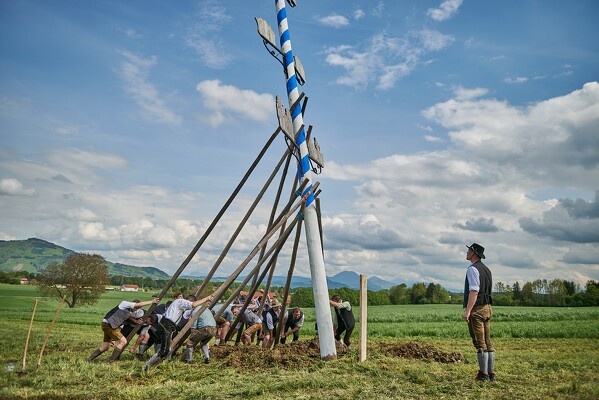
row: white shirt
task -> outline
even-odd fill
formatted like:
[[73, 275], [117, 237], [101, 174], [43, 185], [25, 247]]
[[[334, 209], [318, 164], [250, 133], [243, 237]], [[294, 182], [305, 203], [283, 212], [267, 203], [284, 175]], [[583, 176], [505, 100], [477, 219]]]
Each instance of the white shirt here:
[[469, 291], [480, 291], [480, 275], [478, 269], [476, 268], [472, 265], [470, 265], [467, 271], [467, 278], [469, 286]]
[[164, 317], [177, 324], [183, 315], [185, 310], [191, 310], [193, 303], [185, 299], [175, 299], [170, 305], [166, 311]]

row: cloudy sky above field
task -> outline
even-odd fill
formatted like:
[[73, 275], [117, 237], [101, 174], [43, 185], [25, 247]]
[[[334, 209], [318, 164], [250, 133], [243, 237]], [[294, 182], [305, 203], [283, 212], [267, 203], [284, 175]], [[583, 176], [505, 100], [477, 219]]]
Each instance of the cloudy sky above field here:
[[[287, 8], [293, 49], [305, 68], [307, 83], [301, 88], [309, 98], [304, 118], [318, 140], [326, 163], [319, 180], [327, 275], [349, 270], [398, 282], [437, 282], [450, 289], [461, 289], [466, 266], [465, 244], [482, 243], [495, 280], [507, 283], [544, 278], [565, 278], [580, 283], [599, 278], [599, 83], [599, 2], [592, 0], [475, 1], [471, 0], [301, 1], [296, 8]], [[22, 0], [0, 2], [0, 240], [37, 237], [76, 251], [97, 253], [114, 262], [157, 267], [172, 274], [185, 259], [276, 128], [275, 95], [287, 100], [282, 66], [268, 54], [256, 32], [254, 17], [261, 16], [276, 29], [275, 1], [129, 1]], [[277, 139], [249, 183], [184, 273], [201, 275], [207, 272], [285, 149], [283, 137]], [[226, 276], [244, 259], [264, 231], [274, 195], [272, 188], [218, 272]], [[304, 243], [295, 273], [310, 276]], [[284, 254], [276, 274], [283, 275], [289, 260]]]

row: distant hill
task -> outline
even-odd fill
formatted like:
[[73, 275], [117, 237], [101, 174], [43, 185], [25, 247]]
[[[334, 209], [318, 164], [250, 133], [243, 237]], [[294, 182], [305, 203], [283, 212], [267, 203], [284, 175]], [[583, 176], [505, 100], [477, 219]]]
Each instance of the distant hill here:
[[[327, 285], [329, 289], [348, 288], [359, 290], [359, 274], [352, 271], [344, 271], [331, 277], [327, 277]], [[375, 276], [368, 278], [368, 290], [375, 291], [385, 290], [397, 284], [395, 283], [389, 282]], [[312, 287], [312, 283], [311, 278], [294, 276], [291, 282], [291, 288]], [[285, 286], [286, 280], [286, 276], [273, 276], [271, 286], [276, 286], [281, 287]], [[228, 277], [213, 277], [211, 280], [215, 282], [220, 282], [225, 281]], [[194, 279], [200, 279], [204, 276], [185, 276]], [[246, 276], [240, 276], [236, 281], [242, 281]]]
[[[68, 249], [38, 238], [31, 238], [26, 240], [0, 241], [0, 271], [24, 271], [37, 273], [53, 262], [62, 262], [75, 251]], [[152, 279], [170, 279], [170, 275], [155, 267], [140, 267], [107, 261], [110, 276], [119, 275], [131, 277], [148, 277]], [[327, 277], [327, 284], [329, 289], [346, 288], [359, 289], [359, 275], [352, 271], [343, 271], [331, 277]], [[374, 291], [384, 290], [396, 285], [372, 275], [368, 280], [368, 289]], [[291, 288], [312, 287], [311, 278], [294, 276], [291, 283]], [[286, 276], [273, 276], [272, 286], [284, 286], [286, 282]], [[228, 277], [213, 277], [212, 281], [224, 281]], [[181, 276], [189, 278], [204, 278], [200, 276]], [[241, 276], [238, 281], [244, 280]]]
[[[337, 282], [353, 289], [359, 289], [359, 285], [360, 277], [356, 272], [350, 271], [343, 271], [329, 278], [333, 281]], [[392, 283], [375, 276], [371, 276], [367, 278], [367, 289], [372, 291], [376, 291], [385, 290], [390, 288], [396, 284]]]
[[[48, 265], [55, 262], [61, 263], [70, 255], [76, 252], [74, 251], [37, 238], [31, 238], [26, 240], [0, 241], [0, 271], [24, 271], [37, 273], [43, 269]], [[169, 275], [157, 268], [151, 267], [139, 267], [107, 261], [109, 268], [109, 275], [119, 275], [137, 277], [149, 277], [153, 279], [170, 279]]]

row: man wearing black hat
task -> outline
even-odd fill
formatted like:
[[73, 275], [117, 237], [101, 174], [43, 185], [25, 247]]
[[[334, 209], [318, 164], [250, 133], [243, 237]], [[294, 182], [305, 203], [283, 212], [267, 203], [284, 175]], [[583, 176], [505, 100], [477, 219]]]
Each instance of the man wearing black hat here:
[[464, 304], [465, 310], [463, 318], [468, 324], [470, 334], [472, 338], [473, 344], [477, 351], [477, 356], [479, 367], [479, 372], [474, 379], [482, 381], [495, 379], [494, 366], [495, 352], [490, 340], [490, 322], [492, 315], [492, 299], [491, 295], [492, 287], [492, 275], [490, 270], [480, 260], [485, 258], [484, 251], [484, 247], [474, 242], [471, 246], [467, 246], [468, 250], [466, 259], [471, 262], [466, 275], [464, 293]]

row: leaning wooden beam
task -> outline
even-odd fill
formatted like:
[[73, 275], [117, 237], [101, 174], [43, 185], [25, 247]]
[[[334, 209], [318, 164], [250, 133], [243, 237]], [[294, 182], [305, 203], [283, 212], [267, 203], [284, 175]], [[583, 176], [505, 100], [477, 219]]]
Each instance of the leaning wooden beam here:
[[[311, 192], [314, 192], [319, 185], [319, 182], [316, 182], [312, 188], [303, 196], [301, 204], [302, 206], [305, 204], [305, 200], [309, 197]], [[275, 221], [279, 221], [271, 230], [271, 231], [275, 232], [273, 231], [278, 228], [276, 227], [281, 225], [282, 225], [281, 221], [281, 217], [280, 217]], [[224, 310], [225, 307], [221, 307], [217, 313], [216, 314], [217, 317], [221, 315]], [[297, 193], [302, 191], [304, 186], [302, 183], [301, 187], [303, 187], [299, 189], [293, 194], [297, 194]], [[248, 295], [248, 299], [244, 305], [243, 312], [247, 306], [248, 301], [251, 297]], [[229, 340], [232, 331], [229, 331], [229, 332], [225, 340], [225, 341]], [[238, 317], [233, 325], [234, 326], [239, 322], [239, 318]], [[297, 209], [297, 204], [294, 208], [295, 209], [289, 212], [292, 212]], [[239, 286], [244, 286], [247, 282], [246, 282]], [[251, 273], [250, 275], [247, 276], [251, 276]], [[241, 310], [240, 313], [241, 315]]]
[[[210, 304], [204, 304], [196, 314], [192, 316], [173, 340], [171, 345], [171, 349], [175, 349], [177, 345], [182, 339], [190, 328], [191, 326], [204, 311], [212, 305]], [[257, 251], [250, 257], [246, 258], [246, 262], [242, 263], [231, 277], [228, 278], [228, 285], [234, 281], [239, 275], [252, 258], [256, 255]], [[275, 249], [280, 249], [285, 238], [280, 238], [271, 248], [267, 253], [267, 255], [261, 260], [263, 261], [271, 255]], [[214, 297], [220, 297], [226, 289], [223, 283], [214, 294]], [[249, 274], [242, 283], [241, 286], [245, 286], [250, 278]], [[261, 262], [254, 267], [254, 270], [259, 269], [262, 264]], [[220, 313], [215, 316], [220, 316]]]
[[[201, 285], [196, 292], [197, 297], [206, 287], [222, 262], [243, 228], [262, 198], [264, 194], [269, 187], [285, 159], [288, 158], [289, 150], [286, 150], [262, 188], [252, 204], [249, 208], [233, 234], [224, 248], [221, 254], [212, 267], [204, 279]], [[214, 299], [215, 303], [219, 299]]]
[[[292, 205], [295, 198], [300, 195], [304, 188], [307, 182], [303, 182], [299, 189], [292, 193], [289, 201], [283, 208], [280, 215], [274, 220], [278, 222], [281, 220], [281, 216], [288, 212]], [[244, 287], [241, 284], [225, 303], [224, 307], [228, 306], [233, 298], [235, 298]], [[255, 268], [248, 276], [257, 278], [258, 274]], [[265, 252], [261, 251], [261, 255], [258, 262], [261, 265], [264, 261], [264, 253]], [[217, 298], [213, 298], [213, 305], [221, 299], [222, 295]], [[224, 288], [223, 295], [232, 284], [233, 282], [231, 282]], [[267, 230], [267, 233], [272, 227], [272, 222], [271, 225]], [[266, 248], [266, 241], [262, 249]], [[222, 311], [225, 309], [221, 307]], [[254, 283], [256, 280], [254, 278]]]
[[[275, 199], [271, 210], [271, 214], [269, 218], [268, 227], [272, 226], [273, 222], [280, 199], [280, 198], [289, 167], [292, 156], [291, 151], [288, 151], [285, 166], [283, 169], [283, 172], [280, 179], [279, 185]], [[265, 247], [261, 250], [260, 259], [264, 256]], [[253, 286], [256, 282], [257, 274], [256, 274], [252, 283]]]
[[28, 333], [26, 339], [25, 347], [22, 362], [22, 371], [25, 371], [26, 367], [26, 359], [29, 342], [32, 328], [37, 305], [39, 300], [35, 299], [34, 305], [31, 318], [30, 325], [28, 331]]
[[[239, 275], [247, 265], [255, 256], [268, 240], [293, 213], [301, 206], [316, 189], [320, 182], [316, 182], [309, 191], [307, 191], [297, 204], [292, 207], [288, 212], [278, 218], [278, 222], [269, 230], [246, 258], [227, 280], [213, 293], [214, 299], [219, 299], [230, 285]], [[193, 323], [210, 304], [206, 303], [196, 315], [191, 317], [187, 323], [172, 342], [171, 349], [178, 343]]]
[[[208, 228], [187, 257], [183, 262], [178, 269], [157, 297], [161, 299], [163, 298], [179, 276], [196, 254], [205, 241], [244, 185], [270, 146], [281, 130], [278, 127], [273, 133], [233, 192], [227, 200]], [[142, 326], [137, 324], [127, 338], [127, 345], [133, 337]], [[114, 352], [108, 361], [115, 361], [120, 355], [125, 347], [119, 352]], [[152, 304], [145, 314], [148, 315], [153, 311], [157, 304]]]
[[40, 352], [37, 364], [37, 368], [39, 368], [41, 364], [43, 356], [44, 351], [50, 335], [54, 325], [57, 319], [62, 306], [66, 299], [66, 295], [64, 295], [61, 300], [54, 317], [50, 325], [46, 336], [41, 349]]
[[[258, 279], [255, 285], [254, 284], [248, 293], [248, 297], [239, 312], [232, 326], [235, 327], [240, 321], [243, 314], [247, 308], [254, 294], [269, 270], [273, 267], [274, 263], [273, 260], [279, 253], [286, 241], [293, 228], [299, 220], [299, 216], [296, 216], [291, 224], [283, 233], [267, 253], [264, 259], [265, 259], [276, 250], [270, 263], [264, 270]], [[225, 342], [230, 339], [233, 330], [230, 330], [225, 338]], [[249, 275], [241, 285], [243, 286], [249, 282]], [[253, 269], [258, 270], [261, 265], [260, 263]]]
[[317, 198], [315, 201], [317, 214], [317, 218], [319, 231], [320, 235], [321, 245], [323, 256], [324, 258], [324, 251], [323, 230], [321, 217], [321, 213], [320, 198]]
[[302, 225], [302, 221], [301, 219], [297, 225], [295, 239], [291, 258], [285, 286], [279, 322], [275, 335], [274, 345], [276, 346], [279, 342], [281, 333], [284, 328], [283, 323], [283, 316], [284, 316], [287, 304], [287, 300], [289, 295], [290, 287], [295, 265], [300, 238]]

